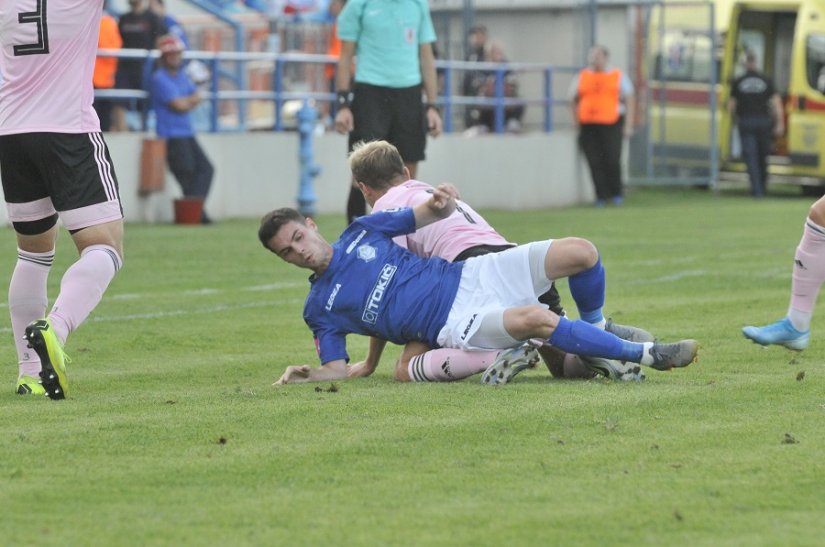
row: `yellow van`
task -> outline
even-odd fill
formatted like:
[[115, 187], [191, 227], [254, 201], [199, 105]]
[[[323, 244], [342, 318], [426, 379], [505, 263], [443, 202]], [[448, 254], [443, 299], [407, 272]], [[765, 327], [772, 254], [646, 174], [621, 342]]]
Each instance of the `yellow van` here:
[[[726, 108], [731, 82], [744, 71], [741, 60], [746, 49], [756, 52], [764, 72], [772, 78], [785, 106], [786, 133], [775, 141], [769, 164], [770, 179], [791, 182], [807, 187], [825, 187], [825, 0], [718, 0], [713, 4], [701, 4], [686, 8], [686, 3], [664, 3], [661, 13], [651, 12], [648, 37], [654, 56], [649, 82], [650, 96], [650, 132], [656, 164], [672, 172], [707, 173], [712, 156], [710, 148], [714, 142], [710, 132], [715, 132], [720, 174], [744, 173], [745, 168], [740, 158], [737, 133]], [[710, 32], [711, 15], [715, 20], [716, 30], [715, 43]], [[716, 117], [711, 119], [711, 102], [716, 102]]]

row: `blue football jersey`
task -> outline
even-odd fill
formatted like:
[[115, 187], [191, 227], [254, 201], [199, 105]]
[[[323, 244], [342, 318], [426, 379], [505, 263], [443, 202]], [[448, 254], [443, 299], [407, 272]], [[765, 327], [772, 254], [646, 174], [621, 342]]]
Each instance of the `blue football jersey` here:
[[391, 238], [415, 231], [415, 218], [412, 208], [381, 211], [356, 219], [333, 245], [333, 254], [328, 268], [320, 276], [310, 276], [311, 288], [304, 307], [304, 319], [314, 334], [321, 363], [349, 358], [345, 345], [345, 336], [350, 333], [373, 336], [399, 344], [411, 341], [423, 341], [436, 348], [438, 333], [445, 324], [459, 285], [463, 263], [451, 263], [439, 258], [426, 259], [419, 257], [394, 243]]

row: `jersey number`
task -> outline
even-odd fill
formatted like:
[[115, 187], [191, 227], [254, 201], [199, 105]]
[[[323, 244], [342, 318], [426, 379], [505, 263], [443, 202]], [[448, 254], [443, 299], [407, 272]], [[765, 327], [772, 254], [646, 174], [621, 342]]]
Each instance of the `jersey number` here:
[[49, 54], [48, 30], [46, 16], [46, 6], [47, 0], [37, 0], [36, 10], [31, 12], [23, 12], [18, 14], [18, 20], [20, 24], [29, 24], [33, 23], [37, 25], [37, 31], [38, 39], [37, 43], [20, 45], [14, 45], [13, 50], [15, 56], [30, 55]]

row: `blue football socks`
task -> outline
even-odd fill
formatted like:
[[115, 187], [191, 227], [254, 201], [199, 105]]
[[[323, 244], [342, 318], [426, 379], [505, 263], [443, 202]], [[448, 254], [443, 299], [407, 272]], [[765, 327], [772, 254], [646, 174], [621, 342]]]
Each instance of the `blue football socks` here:
[[578, 309], [580, 318], [588, 323], [595, 324], [604, 320], [603, 309], [605, 298], [605, 271], [599, 258], [595, 265], [588, 269], [573, 275], [568, 278], [569, 289]]
[[560, 317], [558, 325], [548, 340], [549, 343], [561, 350], [570, 353], [588, 356], [594, 356], [638, 363], [643, 359], [644, 344], [625, 341], [610, 333], [585, 321], [579, 320], [572, 321], [564, 317]]

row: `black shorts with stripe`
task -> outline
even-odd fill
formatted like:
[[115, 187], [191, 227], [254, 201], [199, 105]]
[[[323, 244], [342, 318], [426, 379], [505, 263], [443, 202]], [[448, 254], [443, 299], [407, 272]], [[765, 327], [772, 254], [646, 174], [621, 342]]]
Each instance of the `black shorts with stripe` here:
[[422, 86], [418, 85], [406, 88], [393, 88], [357, 83], [353, 87], [353, 99], [351, 105], [354, 127], [349, 136], [349, 150], [360, 141], [386, 140], [397, 148], [405, 163], [415, 163], [425, 159], [426, 134], [426, 119], [422, 97]]
[[62, 212], [82, 209], [104, 204], [116, 205], [122, 217], [118, 182], [108, 149], [101, 132], [72, 134], [39, 132], [8, 135], [0, 135], [0, 174], [6, 202], [9, 206], [11, 220], [15, 220], [13, 211], [19, 209], [16, 205], [28, 204], [49, 198], [55, 210]]

